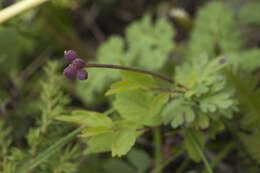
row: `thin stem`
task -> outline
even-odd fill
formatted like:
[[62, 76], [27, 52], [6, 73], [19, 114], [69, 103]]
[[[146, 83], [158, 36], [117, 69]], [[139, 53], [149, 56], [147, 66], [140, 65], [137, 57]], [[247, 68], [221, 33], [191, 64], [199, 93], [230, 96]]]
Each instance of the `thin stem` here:
[[[155, 157], [155, 166], [158, 167], [161, 165], [162, 161], [162, 140], [160, 128], [157, 128], [153, 130], [153, 138], [155, 145], [155, 149], [154, 153]], [[158, 170], [157, 173], [161, 173], [161, 170]]]
[[174, 161], [180, 156], [184, 153], [185, 149], [183, 147], [182, 149], [178, 151], [167, 160], [159, 166], [155, 168], [155, 169], [150, 172], [153, 173], [159, 173], [157, 172], [161, 171], [167, 166]]
[[204, 154], [196, 137], [197, 136], [195, 136], [192, 134], [190, 134], [192, 140], [190, 141], [192, 141], [194, 146], [195, 146], [195, 148], [199, 154], [206, 167], [206, 169], [208, 172], [209, 173], [213, 173], [212, 169], [211, 168], [209, 163], [208, 162], [208, 161], [204, 155]]
[[19, 14], [20, 14], [28, 10], [36, 7], [40, 5], [45, 2], [50, 1], [48, 0], [25, 0], [18, 2], [13, 5], [10, 6], [0, 11], [0, 24]]
[[157, 77], [170, 83], [174, 83], [174, 81], [170, 78], [161, 74], [156, 73], [151, 71], [146, 70], [133, 67], [129, 67], [117, 65], [107, 64], [86, 64], [85, 68], [108, 68], [124, 70], [133, 71], [137, 72], [144, 73], [151, 75], [155, 77]]

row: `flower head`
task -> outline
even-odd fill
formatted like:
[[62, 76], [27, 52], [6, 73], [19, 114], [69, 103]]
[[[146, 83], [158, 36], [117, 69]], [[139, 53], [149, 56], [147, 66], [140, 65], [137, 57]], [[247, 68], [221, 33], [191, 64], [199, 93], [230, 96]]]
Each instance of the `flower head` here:
[[80, 80], [84, 80], [88, 78], [88, 75], [87, 71], [83, 68], [86, 66], [86, 62], [83, 59], [77, 58], [77, 53], [75, 51], [71, 50], [64, 52], [64, 56], [67, 61], [70, 62], [70, 65], [64, 69], [64, 74], [67, 78], [71, 79], [74, 78], [77, 74], [78, 79]]

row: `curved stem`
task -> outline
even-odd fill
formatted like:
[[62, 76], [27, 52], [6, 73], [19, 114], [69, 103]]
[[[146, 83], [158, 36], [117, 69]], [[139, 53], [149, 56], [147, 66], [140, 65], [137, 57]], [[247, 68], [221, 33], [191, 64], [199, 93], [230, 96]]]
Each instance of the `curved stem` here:
[[119, 65], [103, 64], [86, 64], [85, 68], [107, 68], [116, 69], [132, 71], [136, 72], [145, 73], [161, 79], [166, 81], [170, 83], [174, 83], [174, 81], [170, 78], [161, 74], [156, 73], [151, 71], [146, 70], [132, 67], [121, 66]]

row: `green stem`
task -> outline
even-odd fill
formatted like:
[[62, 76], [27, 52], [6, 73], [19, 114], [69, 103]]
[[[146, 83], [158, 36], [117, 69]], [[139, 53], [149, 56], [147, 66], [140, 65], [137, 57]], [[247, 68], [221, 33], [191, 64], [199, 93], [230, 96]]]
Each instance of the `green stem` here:
[[150, 172], [152, 173], [156, 173], [160, 172], [167, 166], [175, 160], [185, 152], [185, 150], [186, 149], [182, 148], [173, 155], [166, 161], [157, 167], [155, 169]]
[[[157, 128], [153, 130], [153, 135], [155, 147], [155, 167], [160, 167], [160, 166], [162, 162], [162, 152], [161, 154], [162, 148], [162, 142], [160, 128]], [[154, 172], [156, 173], [160, 173], [160, 170], [156, 171], [158, 172]]]
[[192, 140], [191, 140], [193, 144], [195, 147], [195, 148], [199, 154], [205, 165], [208, 172], [209, 173], [213, 173], [212, 169], [211, 169], [210, 165], [207, 160], [203, 153], [203, 152], [197, 139], [196, 136], [195, 136], [191, 133], [189, 133]]
[[[228, 153], [229, 155], [229, 152], [233, 150], [236, 145], [233, 141], [232, 143], [227, 144], [225, 147], [216, 157], [211, 163], [210, 166], [211, 164], [211, 168], [215, 168], [218, 163], [223, 159], [225, 158]], [[206, 173], [206, 170], [204, 170], [203, 173]]]
[[180, 173], [184, 172], [184, 171], [187, 167], [188, 165], [189, 167], [190, 159], [188, 158], [186, 158], [182, 163], [178, 169], [177, 169], [176, 173]]
[[50, 0], [23, 0], [23, 1], [16, 3], [0, 11], [0, 24], [20, 14], [28, 10], [36, 7]]

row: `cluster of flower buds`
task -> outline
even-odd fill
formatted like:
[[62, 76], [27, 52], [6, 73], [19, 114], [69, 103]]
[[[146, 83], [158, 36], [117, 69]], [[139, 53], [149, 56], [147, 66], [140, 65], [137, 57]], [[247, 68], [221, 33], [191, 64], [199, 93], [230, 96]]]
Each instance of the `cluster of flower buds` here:
[[88, 74], [86, 70], [84, 68], [86, 64], [87, 63], [83, 60], [79, 58], [77, 58], [77, 54], [76, 52], [72, 50], [67, 50], [69, 51], [65, 51], [64, 54], [65, 59], [70, 63], [70, 65], [64, 69], [64, 74], [66, 77], [71, 79], [75, 77], [76, 75], [79, 80], [86, 80], [88, 78]]

